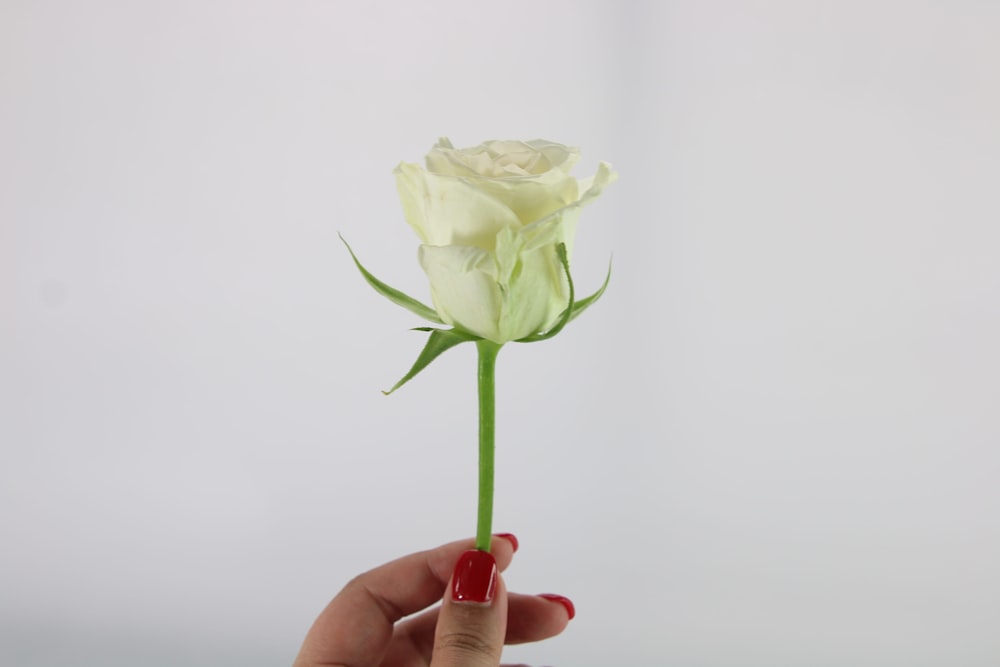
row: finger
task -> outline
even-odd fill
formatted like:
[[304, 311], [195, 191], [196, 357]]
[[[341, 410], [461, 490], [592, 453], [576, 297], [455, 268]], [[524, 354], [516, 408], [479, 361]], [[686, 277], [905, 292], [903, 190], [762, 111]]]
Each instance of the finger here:
[[[455, 563], [461, 554], [473, 547], [474, 541], [470, 539], [451, 543], [437, 548], [403, 557], [360, 575], [347, 584], [319, 616], [307, 635], [294, 667], [309, 667], [326, 664], [337, 664], [352, 667], [366, 667], [379, 664], [392, 636], [393, 624], [401, 618], [433, 604], [441, 599]], [[495, 536], [490, 547], [500, 570], [510, 565], [514, 550], [514, 539]]]
[[507, 620], [507, 595], [495, 559], [490, 553], [473, 549], [462, 554], [458, 561], [438, 616], [431, 667], [499, 667]]
[[575, 615], [575, 609], [571, 601], [563, 596], [547, 595], [513, 595], [509, 596], [509, 609], [505, 644], [516, 644], [540, 641], [560, 634]]
[[[508, 593], [507, 627], [504, 644], [520, 644], [540, 641], [561, 634], [575, 614], [572, 602], [561, 596], [543, 596]], [[439, 609], [432, 609], [397, 626], [394, 642], [398, 642], [401, 657], [395, 661], [388, 661], [393, 664], [429, 663], [433, 646], [433, 640]]]

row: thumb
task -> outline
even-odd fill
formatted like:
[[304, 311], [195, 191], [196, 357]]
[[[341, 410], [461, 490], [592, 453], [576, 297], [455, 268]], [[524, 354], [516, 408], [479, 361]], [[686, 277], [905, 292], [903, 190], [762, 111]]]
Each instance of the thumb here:
[[463, 553], [456, 565], [438, 617], [431, 667], [498, 667], [505, 637], [507, 616], [507, 594], [494, 557], [487, 551], [471, 550]]

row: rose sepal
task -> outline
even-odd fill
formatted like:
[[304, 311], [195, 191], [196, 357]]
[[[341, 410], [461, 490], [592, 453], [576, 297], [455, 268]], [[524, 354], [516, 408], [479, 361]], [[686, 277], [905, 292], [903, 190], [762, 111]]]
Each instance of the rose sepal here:
[[355, 264], [368, 284], [380, 294], [402, 307], [427, 320], [437, 324], [444, 324], [434, 309], [379, 280], [373, 275], [360, 263], [352, 249], [342, 235], [338, 234], [351, 256]]
[[481, 337], [475, 335], [456, 328], [450, 329], [440, 329], [432, 327], [418, 327], [411, 330], [431, 332], [427, 342], [410, 370], [394, 385], [387, 391], [383, 390], [382, 393], [387, 396], [391, 394], [414, 377], [434, 360], [444, 352], [453, 347], [464, 342], [481, 341]]
[[578, 301], [575, 300], [575, 290], [570, 270], [567, 250], [565, 243], [559, 243], [556, 248], [557, 255], [567, 280], [569, 296], [567, 307], [563, 310], [559, 318], [553, 326], [547, 331], [531, 335], [514, 341], [521, 343], [537, 342], [549, 339], [560, 333], [563, 328], [603, 295], [609, 283], [611, 274], [611, 266], [610, 261], [607, 274], [601, 287], [594, 293]]
[[575, 319], [590, 306], [597, 302], [603, 295], [610, 281], [612, 266], [611, 260], [609, 264], [605, 279], [600, 288], [592, 294], [572, 304], [571, 311], [568, 321], [571, 322]]
[[[428, 341], [407, 373], [388, 390], [382, 390], [387, 397], [408, 382], [445, 351], [462, 343], [484, 341], [482, 337], [459, 328], [441, 329], [434, 327], [414, 327], [414, 331], [431, 332]], [[554, 325], [546, 331], [515, 340], [520, 343], [538, 342], [549, 339], [560, 333], [563, 328], [602, 296], [610, 282], [611, 264], [602, 286], [595, 293], [578, 301], [575, 300], [575, 290], [569, 266], [568, 253], [565, 242], [556, 245], [556, 253], [567, 280], [569, 296], [567, 305]], [[435, 311], [419, 301], [379, 280], [362, 265], [346, 240], [338, 234], [363, 277], [370, 286], [391, 301], [434, 323], [444, 324]]]

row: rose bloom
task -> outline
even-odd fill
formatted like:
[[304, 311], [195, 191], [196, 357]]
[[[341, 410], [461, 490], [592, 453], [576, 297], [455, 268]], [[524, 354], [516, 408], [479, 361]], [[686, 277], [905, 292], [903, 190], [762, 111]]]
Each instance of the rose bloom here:
[[578, 180], [569, 173], [579, 158], [579, 150], [546, 140], [520, 141], [489, 141], [473, 148], [455, 149], [447, 139], [441, 139], [426, 157], [426, 169], [415, 164], [401, 163], [394, 172], [406, 219], [420, 237], [419, 260], [430, 281], [432, 299], [438, 315], [445, 323], [500, 344], [542, 332], [553, 326], [569, 303], [568, 283], [556, 249], [563, 242], [570, 257], [580, 208], [598, 196], [616, 177], [609, 164], [601, 162], [594, 177]]

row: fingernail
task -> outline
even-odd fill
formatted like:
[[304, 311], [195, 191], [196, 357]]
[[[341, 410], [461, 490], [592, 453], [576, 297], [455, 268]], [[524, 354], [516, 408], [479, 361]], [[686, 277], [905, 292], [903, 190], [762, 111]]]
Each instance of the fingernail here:
[[516, 553], [519, 547], [519, 542], [517, 538], [514, 534], [510, 533], [497, 533], [493, 536], [508, 540], [512, 544], [514, 553], [515, 551]]
[[575, 607], [571, 600], [563, 596], [555, 594], [541, 594], [537, 597], [541, 597], [547, 600], [559, 603], [565, 608], [568, 613], [569, 619], [572, 620], [575, 616]]
[[488, 603], [492, 601], [496, 590], [497, 570], [496, 561], [489, 552], [477, 550], [469, 550], [462, 554], [456, 565], [453, 577], [452, 592], [452, 600], [460, 602]]

